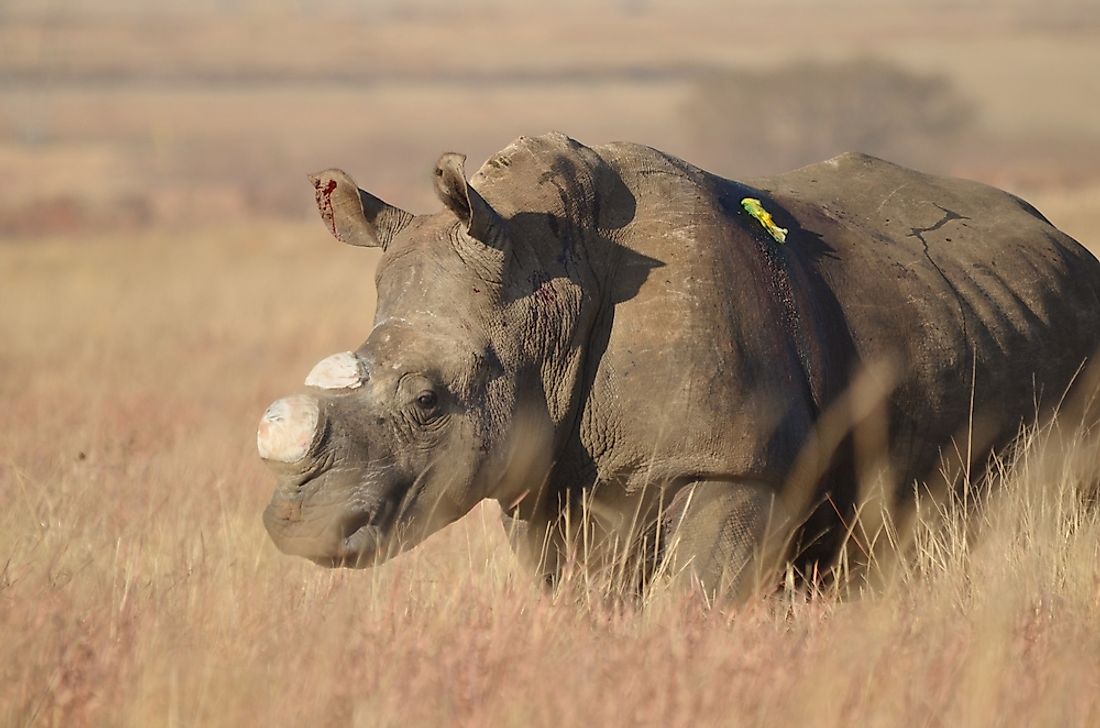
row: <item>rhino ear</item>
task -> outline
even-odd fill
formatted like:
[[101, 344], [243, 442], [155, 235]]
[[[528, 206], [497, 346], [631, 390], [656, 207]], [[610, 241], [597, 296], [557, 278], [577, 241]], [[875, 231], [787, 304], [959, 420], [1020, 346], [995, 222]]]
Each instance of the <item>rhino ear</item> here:
[[413, 219], [411, 214], [390, 205], [360, 189], [349, 175], [338, 169], [331, 169], [308, 176], [314, 187], [319, 212], [333, 236], [342, 242], [357, 246], [386, 248], [394, 236]]
[[468, 184], [464, 171], [465, 155], [454, 153], [445, 153], [438, 161], [434, 175], [435, 187], [437, 194], [446, 207], [457, 216], [466, 227], [468, 234], [475, 239], [491, 247], [498, 248], [503, 247], [503, 220], [482, 196]]

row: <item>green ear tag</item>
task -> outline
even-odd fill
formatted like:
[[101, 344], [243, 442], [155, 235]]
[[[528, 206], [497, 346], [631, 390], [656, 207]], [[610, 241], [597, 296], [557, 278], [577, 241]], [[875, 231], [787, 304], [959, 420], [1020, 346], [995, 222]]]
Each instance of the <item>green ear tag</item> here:
[[781, 244], [785, 242], [788, 229], [777, 227], [770, 213], [764, 209], [760, 200], [753, 198], [745, 198], [741, 200], [741, 204], [745, 211], [757, 220], [772, 237], [775, 241]]

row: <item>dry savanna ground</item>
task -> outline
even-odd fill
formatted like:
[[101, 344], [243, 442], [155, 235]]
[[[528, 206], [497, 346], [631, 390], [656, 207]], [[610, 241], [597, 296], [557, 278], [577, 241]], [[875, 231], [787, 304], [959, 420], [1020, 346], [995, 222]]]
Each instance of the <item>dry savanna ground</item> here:
[[762, 725], [1095, 725], [1100, 719], [1100, 516], [1076, 497], [1100, 480], [1100, 443], [1048, 442], [1033, 448], [967, 539], [954, 519], [939, 534], [926, 533], [896, 580], [874, 596], [853, 600], [793, 593], [772, 594], [736, 611], [707, 608], [689, 595], [659, 592], [644, 608], [605, 600], [598, 587], [547, 595], [516, 568], [492, 508], [483, 508], [385, 567], [368, 572], [326, 571], [275, 552], [258, 519], [270, 486], [254, 451], [253, 425], [268, 400], [291, 389], [319, 355], [349, 347], [369, 326], [373, 253], [332, 244], [320, 225], [259, 224], [201, 234], [154, 234], [108, 239], [23, 241], [0, 248], [0, 268], [8, 275], [0, 319], [3, 414], [0, 447], [0, 633], [0, 723], [7, 725], [412, 725], [707, 724]]
[[435, 207], [425, 172], [441, 150], [468, 151], [471, 167], [516, 136], [560, 128], [589, 143], [628, 138], [660, 146], [705, 166], [718, 157], [688, 110], [709, 94], [696, 70], [772, 67], [799, 60], [875, 56], [917, 73], [943, 73], [975, 112], [969, 127], [912, 162], [997, 183], [1023, 194], [1067, 232], [1100, 251], [1100, 76], [1100, 16], [1088, 0], [932, 3], [635, 1], [554, 5], [483, 0], [474, 14], [437, 2], [194, 2], [184, 14], [145, 12], [156, 3], [106, 0], [90, 10], [48, 0], [10, 0], [0, 16], [0, 465], [0, 725], [556, 725], [1100, 726], [1100, 516], [1094, 504], [1100, 475], [1100, 442], [1066, 427], [1031, 434], [1015, 466], [995, 474], [996, 496], [964, 523], [957, 508], [926, 503], [913, 548], [898, 557], [887, 583], [864, 596], [779, 589], [735, 610], [658, 588], [644, 604], [608, 598], [598, 582], [547, 594], [516, 567], [493, 507], [480, 508], [413, 551], [371, 572], [328, 571], [276, 553], [259, 521], [271, 484], [255, 453], [254, 426], [268, 402], [295, 389], [315, 360], [358, 345], [371, 325], [375, 252], [336, 245], [313, 218], [305, 172], [343, 164], [375, 192], [418, 212]]

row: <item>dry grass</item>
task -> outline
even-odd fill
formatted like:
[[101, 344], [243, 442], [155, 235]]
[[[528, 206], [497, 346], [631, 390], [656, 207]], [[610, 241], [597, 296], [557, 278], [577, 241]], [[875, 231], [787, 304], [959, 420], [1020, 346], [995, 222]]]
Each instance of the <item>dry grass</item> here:
[[0, 18], [0, 383], [0, 725], [807, 725], [1100, 725], [1100, 516], [1079, 503], [1100, 478], [1100, 444], [1037, 433], [991, 506], [974, 520], [927, 507], [915, 550], [882, 589], [859, 600], [786, 591], [733, 610], [707, 608], [690, 595], [658, 590], [644, 607], [604, 598], [599, 584], [547, 595], [516, 567], [492, 507], [483, 507], [407, 555], [370, 572], [327, 571], [277, 553], [259, 523], [270, 485], [254, 451], [254, 425], [267, 403], [295, 388], [316, 359], [359, 344], [371, 320], [374, 253], [335, 245], [317, 222], [288, 223], [311, 210], [304, 172], [339, 163], [388, 200], [417, 211], [437, 208], [425, 172], [441, 150], [456, 147], [478, 162], [516, 136], [560, 128], [589, 143], [632, 138], [708, 166], [714, 151], [700, 146], [683, 111], [696, 86], [690, 68], [765, 68], [799, 60], [872, 55], [920, 72], [945, 73], [980, 110], [975, 147], [935, 164], [1021, 192], [1066, 231], [1100, 250], [1100, 189], [1095, 168], [1100, 20], [1091, 1], [976, 3], [738, 2], [519, 3], [485, 0], [471, 13], [439, 2], [323, 3], [198, 1], [172, 17], [139, 0], [105, 0], [88, 9], [52, 0], [11, 0]]
[[371, 572], [326, 571], [275, 552], [259, 522], [269, 483], [253, 451], [254, 423], [266, 403], [296, 386], [302, 373], [321, 355], [356, 344], [369, 326], [373, 253], [331, 244], [320, 225], [259, 224], [214, 233], [8, 244], [0, 248], [4, 285], [0, 322], [0, 396], [0, 634], [0, 724], [9, 725], [557, 725], [561, 724], [750, 725], [1095, 725], [1100, 719], [1100, 518], [1074, 495], [1100, 481], [1100, 445], [1039, 436], [995, 503], [966, 529], [953, 511], [942, 528], [923, 531], [916, 556], [881, 593], [854, 601], [788, 592], [759, 600], [740, 610], [707, 609], [688, 595], [659, 592], [643, 610], [572, 590], [555, 597], [538, 590], [515, 566], [492, 508], [482, 508], [413, 552]]

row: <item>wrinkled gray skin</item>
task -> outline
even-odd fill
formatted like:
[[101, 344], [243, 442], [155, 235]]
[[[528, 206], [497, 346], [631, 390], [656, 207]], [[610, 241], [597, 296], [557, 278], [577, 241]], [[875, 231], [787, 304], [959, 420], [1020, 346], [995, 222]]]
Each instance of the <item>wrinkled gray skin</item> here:
[[[561, 573], [568, 545], [566, 522], [586, 512], [595, 538], [628, 554], [640, 584], [658, 563], [714, 593], [741, 593], [770, 533], [781, 533], [802, 566], [830, 559], [857, 500], [852, 437], [828, 445], [815, 428], [829, 412], [842, 407], [857, 371], [878, 361], [894, 364], [879, 441], [901, 500], [913, 481], [933, 478], [963, 437], [976, 462], [1007, 442], [1021, 425], [1055, 405], [1083, 363], [1100, 348], [1100, 263], [1026, 203], [1005, 192], [973, 182], [929, 176], [864, 155], [850, 154], [748, 185], [723, 179], [648, 147], [624, 143], [589, 148], [559, 133], [515, 140], [466, 182], [461, 155], [444, 155], [434, 174], [443, 211], [415, 217], [373, 198], [337, 169], [314, 176], [319, 208], [331, 232], [345, 243], [381, 247], [375, 327], [355, 353], [361, 375], [355, 388], [310, 388], [321, 414], [304, 455], [268, 459], [280, 480], [263, 520], [277, 547], [325, 565], [369, 566], [416, 544], [486, 499], [499, 500], [516, 552], [550, 583]], [[790, 234], [781, 246], [740, 205], [743, 197], [757, 197]], [[809, 461], [812, 482], [799, 484], [795, 464]]]

